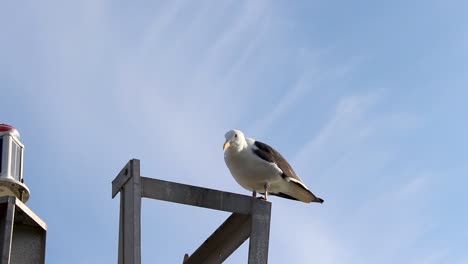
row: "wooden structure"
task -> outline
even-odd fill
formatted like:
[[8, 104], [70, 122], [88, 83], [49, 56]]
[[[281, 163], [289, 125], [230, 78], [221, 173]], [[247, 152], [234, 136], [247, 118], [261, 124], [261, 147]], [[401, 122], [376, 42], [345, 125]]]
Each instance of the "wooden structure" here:
[[141, 264], [141, 201], [143, 197], [177, 203], [224, 211], [233, 212], [222, 225], [194, 252], [190, 255], [185, 254], [183, 264], [206, 263], [221, 263], [226, 259], [246, 240], [250, 238], [249, 245], [248, 264], [266, 264], [268, 260], [268, 253], [271, 207], [270, 202], [243, 195], [166, 181], [144, 177], [140, 176], [140, 161], [136, 159], [131, 159], [112, 182], [112, 199], [120, 192], [120, 211], [118, 257], [118, 264]]

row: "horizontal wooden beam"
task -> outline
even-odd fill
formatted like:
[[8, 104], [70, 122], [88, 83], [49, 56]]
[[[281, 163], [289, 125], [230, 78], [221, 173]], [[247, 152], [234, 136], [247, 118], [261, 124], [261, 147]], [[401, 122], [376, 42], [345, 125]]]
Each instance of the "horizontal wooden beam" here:
[[142, 197], [195, 206], [224, 211], [243, 214], [250, 214], [252, 211], [252, 200], [268, 203], [270, 202], [258, 200], [249, 196], [200, 187], [161, 180], [151, 178], [141, 177], [142, 191]]

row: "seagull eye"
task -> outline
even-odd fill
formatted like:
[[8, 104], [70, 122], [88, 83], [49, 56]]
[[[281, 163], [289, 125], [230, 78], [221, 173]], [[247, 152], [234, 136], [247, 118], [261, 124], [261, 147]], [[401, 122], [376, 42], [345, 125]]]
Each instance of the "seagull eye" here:
[[235, 135], [236, 139], [238, 136], [236, 133]]

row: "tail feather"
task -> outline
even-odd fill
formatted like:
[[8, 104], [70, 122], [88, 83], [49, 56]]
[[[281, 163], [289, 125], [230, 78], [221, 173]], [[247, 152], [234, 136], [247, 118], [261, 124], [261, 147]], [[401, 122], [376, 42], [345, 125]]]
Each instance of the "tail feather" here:
[[299, 201], [299, 200], [289, 195], [285, 194], [281, 192], [277, 193], [271, 193], [271, 195], [273, 195], [284, 198], [293, 200], [298, 201]]
[[294, 181], [289, 181], [291, 182], [288, 182], [286, 190], [282, 191], [284, 195], [292, 197], [293, 199], [301, 201], [305, 203], [317, 202], [318, 203], [322, 203], [325, 201], [321, 198], [317, 197], [309, 190], [305, 187], [303, 183], [299, 183]]

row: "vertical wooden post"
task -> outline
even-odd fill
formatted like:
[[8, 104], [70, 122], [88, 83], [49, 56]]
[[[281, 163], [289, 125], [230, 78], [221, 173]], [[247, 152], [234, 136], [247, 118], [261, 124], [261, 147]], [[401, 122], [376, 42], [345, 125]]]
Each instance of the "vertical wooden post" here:
[[132, 158], [119, 175], [114, 184], [120, 184], [120, 202], [119, 245], [118, 264], [141, 264], [141, 186], [140, 161]]
[[271, 203], [264, 203], [256, 199], [254, 199], [252, 203], [251, 226], [251, 231], [249, 243], [249, 249], [248, 264], [268, 264], [268, 255], [269, 237], [270, 227], [271, 207]]

